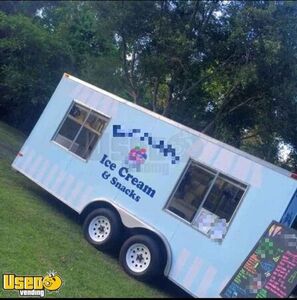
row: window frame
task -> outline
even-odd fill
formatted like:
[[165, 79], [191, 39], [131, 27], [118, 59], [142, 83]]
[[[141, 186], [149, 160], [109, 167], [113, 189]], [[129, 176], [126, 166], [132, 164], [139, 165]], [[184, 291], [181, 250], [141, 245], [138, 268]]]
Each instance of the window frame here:
[[[237, 213], [251, 185], [247, 183], [227, 174], [216, 169], [208, 166], [190, 157], [184, 169], [178, 179], [170, 195], [162, 210], [171, 215], [189, 226], [203, 235], [209, 239], [211, 239], [207, 234], [197, 228], [194, 224], [195, 220], [203, 208], [203, 205], [206, 201], [218, 177], [221, 175], [223, 176], [223, 180], [225, 180], [229, 183], [244, 191], [242, 196], [230, 218], [227, 224], [226, 229], [226, 233], [222, 240], [218, 243], [222, 243], [226, 236], [233, 221], [233, 220]], [[215, 175], [212, 182], [207, 191], [200, 205], [194, 214], [192, 221], [188, 221], [175, 213], [168, 209], [169, 205], [173, 198], [182, 181], [188, 170], [191, 165], [195, 165], [204, 170]], [[239, 185], [244, 185], [244, 188]]]
[[297, 213], [293, 218], [293, 220], [290, 226], [291, 228], [297, 230]]
[[[105, 114], [98, 110], [86, 105], [84, 102], [80, 101], [77, 99], [73, 99], [63, 118], [51, 139], [51, 142], [59, 146], [76, 157], [85, 162], [87, 162], [91, 156], [108, 125], [111, 119], [111, 117]], [[86, 122], [89, 116], [92, 112], [98, 113], [103, 121], [105, 121], [105, 124], [92, 150], [86, 158], [84, 158], [74, 152], [70, 150], [83, 128], [89, 129], [87, 128], [89, 127], [83, 127]], [[60, 130], [64, 124], [70, 114], [70, 112], [75, 104], [77, 104], [81, 106], [86, 110], [88, 111], [84, 121], [80, 125], [80, 127], [71, 143], [70, 147], [68, 148], [63, 145], [59, 143], [55, 140]]]

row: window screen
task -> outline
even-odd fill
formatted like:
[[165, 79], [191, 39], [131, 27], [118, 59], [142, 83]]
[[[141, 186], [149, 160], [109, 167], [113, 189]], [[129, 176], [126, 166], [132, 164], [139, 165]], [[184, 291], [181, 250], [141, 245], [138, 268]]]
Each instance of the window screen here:
[[108, 118], [94, 111], [79, 104], [74, 102], [72, 105], [70, 110], [66, 117], [60, 126], [58, 131], [53, 139], [56, 142], [82, 158], [87, 159], [90, 155], [101, 135], [107, 123]]
[[166, 209], [189, 222], [198, 229], [209, 235], [216, 231], [215, 227], [226, 228], [238, 206], [238, 205], [244, 194], [247, 186], [216, 171], [192, 161], [190, 161], [189, 165], [178, 184], [176, 189], [171, 198], [166, 206]]

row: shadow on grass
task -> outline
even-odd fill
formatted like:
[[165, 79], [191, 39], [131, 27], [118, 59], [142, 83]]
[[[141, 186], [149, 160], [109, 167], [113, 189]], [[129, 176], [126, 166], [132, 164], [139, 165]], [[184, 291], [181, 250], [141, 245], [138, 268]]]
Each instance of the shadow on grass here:
[[163, 277], [156, 283], [151, 283], [147, 285], [149, 285], [153, 288], [155, 288], [168, 294], [170, 297], [175, 298], [193, 298], [192, 296], [187, 293], [175, 284], [165, 277]]
[[[165, 293], [171, 298], [193, 298], [192, 296], [187, 293], [181, 288], [164, 276], [160, 277], [162, 278], [159, 278], [155, 281], [145, 283], [145, 284], [154, 289], [156, 289], [161, 292]], [[113, 260], [117, 261], [118, 263], [119, 255], [119, 250], [115, 251], [111, 252], [113, 253], [108, 252], [104, 252], [105, 256], [106, 255]]]
[[72, 221], [78, 224], [81, 224], [81, 219], [79, 214], [61, 201], [48, 192], [37, 185], [33, 186], [33, 184], [30, 188], [30, 192], [31, 191], [37, 196], [43, 200], [46, 204], [59, 213], [68, 218]]

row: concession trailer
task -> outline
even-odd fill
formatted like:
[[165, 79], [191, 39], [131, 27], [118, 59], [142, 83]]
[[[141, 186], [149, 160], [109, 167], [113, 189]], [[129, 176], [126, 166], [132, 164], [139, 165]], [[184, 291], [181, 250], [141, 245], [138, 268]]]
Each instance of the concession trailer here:
[[292, 173], [160, 115], [65, 73], [34, 128], [13, 162], [12, 167], [29, 178], [82, 216], [84, 237], [99, 250], [107, 251], [119, 248], [119, 262], [129, 275], [140, 280], [151, 280], [163, 274], [194, 297], [220, 297], [220, 293], [273, 219], [290, 227], [296, 227], [297, 201], [297, 184], [296, 175]]

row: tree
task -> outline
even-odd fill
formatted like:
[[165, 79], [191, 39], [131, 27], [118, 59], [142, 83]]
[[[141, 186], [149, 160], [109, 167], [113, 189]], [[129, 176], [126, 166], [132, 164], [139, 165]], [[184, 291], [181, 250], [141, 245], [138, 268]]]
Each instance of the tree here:
[[1, 94], [0, 109], [0, 118], [26, 131], [32, 128], [32, 120], [36, 120], [42, 111], [48, 101], [64, 71], [71, 68], [71, 60], [67, 55], [67, 49], [62, 41], [54, 38], [42, 28], [32, 22], [31, 18], [21, 15], [12, 15], [10, 16], [0, 13], [0, 59], [1, 63], [0, 76], [1, 80], [0, 89]]
[[[61, 75], [65, 71], [157, 112], [267, 160], [294, 169], [297, 165], [297, 106], [296, 102], [297, 88], [296, 74], [297, 62], [296, 54], [297, 42], [297, 3], [292, 1], [198, 1], [165, 0], [159, 1], [48, 1], [26, 2], [4, 1], [0, 5], [2, 11], [0, 25], [1, 66], [0, 70], [2, 98], [0, 104], [2, 109], [0, 117], [20, 127], [24, 127], [24, 117], [34, 112], [25, 128], [30, 129], [49, 98]], [[283, 161], [280, 151], [281, 144], [292, 149], [287, 161]], [[42, 79], [41, 74], [47, 74], [47, 80]]]

